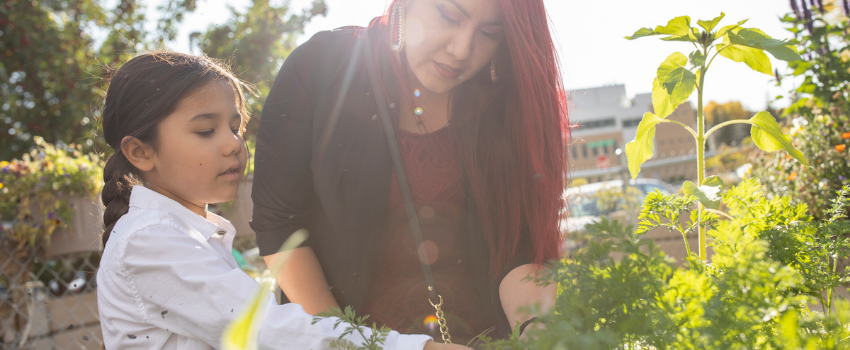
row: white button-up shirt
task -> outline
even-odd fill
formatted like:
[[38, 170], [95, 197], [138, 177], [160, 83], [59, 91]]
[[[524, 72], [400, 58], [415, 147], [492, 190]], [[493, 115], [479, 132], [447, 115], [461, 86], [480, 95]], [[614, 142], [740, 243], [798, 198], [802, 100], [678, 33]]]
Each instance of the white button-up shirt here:
[[[205, 219], [171, 199], [142, 186], [132, 188], [129, 212], [117, 222], [105, 247], [97, 276], [99, 312], [106, 349], [218, 349], [224, 328], [246, 305], [260, 287], [258, 283], [241, 271], [231, 253], [235, 230], [229, 221], [210, 212]], [[268, 293], [269, 302], [259, 335], [259, 349], [324, 349], [344, 331], [344, 324], [333, 330], [334, 319], [326, 319], [311, 326], [312, 318], [297, 304], [276, 305], [273, 294]], [[422, 349], [430, 337], [423, 335], [401, 335], [394, 331], [386, 339], [384, 349]], [[344, 338], [360, 345], [364, 340], [355, 332]], [[368, 337], [372, 331], [367, 329], [365, 333]]]

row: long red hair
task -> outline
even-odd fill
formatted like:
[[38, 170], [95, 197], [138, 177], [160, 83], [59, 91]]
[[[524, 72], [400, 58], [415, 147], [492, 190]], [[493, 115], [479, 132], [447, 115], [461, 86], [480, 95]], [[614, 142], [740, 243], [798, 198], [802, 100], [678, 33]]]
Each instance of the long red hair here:
[[[566, 96], [561, 78], [556, 50], [549, 28], [549, 19], [542, 0], [496, 0], [501, 7], [505, 38], [496, 55], [500, 82], [492, 83], [489, 69], [484, 69], [472, 78], [452, 90], [451, 115], [456, 137], [477, 209], [477, 216], [488, 242], [491, 254], [493, 278], [504, 272], [505, 264], [522, 252], [531, 255], [534, 263], [541, 264], [560, 257], [561, 236], [559, 226], [565, 204], [562, 197], [567, 175], [569, 127]], [[372, 25], [383, 26], [380, 44], [375, 46], [376, 55], [395, 58], [389, 46], [389, 11], [395, 3], [403, 0], [393, 0], [383, 18]], [[409, 88], [406, 61], [397, 59], [389, 59], [405, 98], [413, 98]], [[524, 231], [530, 235], [530, 241], [521, 240]]]

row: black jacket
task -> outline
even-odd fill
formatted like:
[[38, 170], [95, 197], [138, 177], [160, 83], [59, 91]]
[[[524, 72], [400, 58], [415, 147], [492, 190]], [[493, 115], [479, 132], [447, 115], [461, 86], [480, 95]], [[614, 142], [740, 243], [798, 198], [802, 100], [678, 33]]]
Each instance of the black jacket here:
[[[342, 307], [349, 305], [360, 311], [370, 285], [379, 237], [386, 213], [393, 164], [374, 98], [358, 37], [368, 35], [374, 48], [378, 34], [378, 28], [348, 27], [319, 33], [297, 48], [288, 56], [273, 85], [263, 110], [257, 138], [254, 180], [252, 195], [254, 210], [251, 226], [255, 232], [261, 256], [276, 253], [288, 237], [298, 229], [305, 228], [311, 233], [305, 246], [311, 246], [316, 254], [336, 300]], [[490, 277], [492, 256], [475, 215], [474, 203], [468, 194], [466, 234], [471, 281], [487, 305], [492, 305], [497, 328], [494, 336], [503, 337], [511, 331], [499, 298], [499, 285], [508, 271], [531, 261], [528, 253], [522, 253], [508, 264], [494, 281]], [[398, 96], [386, 57], [378, 56], [382, 78], [387, 93], [391, 116], [397, 128]]]

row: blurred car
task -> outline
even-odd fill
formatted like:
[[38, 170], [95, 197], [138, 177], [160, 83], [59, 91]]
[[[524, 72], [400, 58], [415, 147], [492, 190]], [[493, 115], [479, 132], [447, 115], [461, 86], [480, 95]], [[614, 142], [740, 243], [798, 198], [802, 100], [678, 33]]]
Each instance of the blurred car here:
[[561, 233], [565, 238], [563, 245], [564, 251], [569, 251], [578, 247], [579, 243], [572, 239], [576, 233], [583, 232], [586, 225], [600, 221], [603, 216], [617, 219], [628, 224], [633, 224], [630, 219], [636, 219], [643, 201], [647, 194], [657, 190], [663, 194], [668, 195], [676, 192], [673, 186], [665, 182], [655, 179], [640, 178], [628, 180], [628, 185], [624, 187], [624, 181], [616, 180], [589, 184], [567, 189], [564, 193], [564, 198], [567, 203], [567, 214], [560, 224]]

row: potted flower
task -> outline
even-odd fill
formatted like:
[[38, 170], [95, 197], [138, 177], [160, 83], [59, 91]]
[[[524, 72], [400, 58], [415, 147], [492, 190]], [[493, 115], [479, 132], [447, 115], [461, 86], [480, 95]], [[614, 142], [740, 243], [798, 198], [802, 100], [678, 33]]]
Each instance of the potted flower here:
[[83, 154], [77, 145], [52, 145], [35, 136], [37, 147], [19, 159], [0, 162], [0, 219], [3, 223], [1, 232], [3, 240], [11, 239], [19, 255], [27, 251], [45, 253], [48, 257], [76, 252], [100, 250], [101, 246], [99, 238], [101, 231], [101, 211], [98, 196], [102, 187], [102, 168], [99, 157], [95, 154]]

